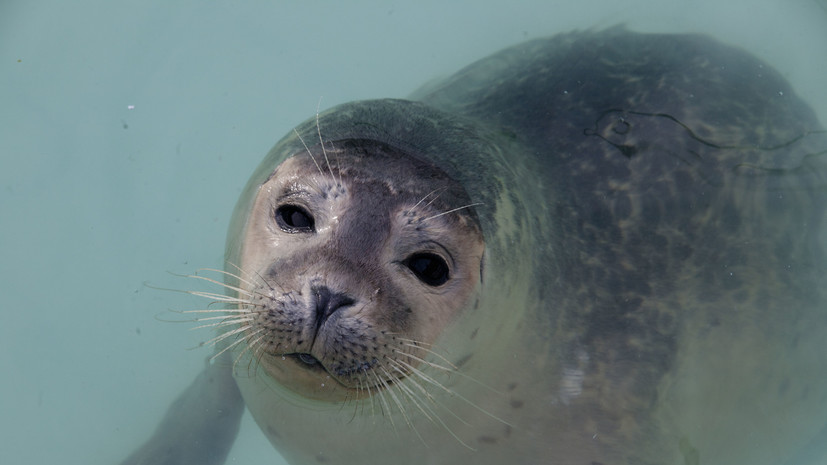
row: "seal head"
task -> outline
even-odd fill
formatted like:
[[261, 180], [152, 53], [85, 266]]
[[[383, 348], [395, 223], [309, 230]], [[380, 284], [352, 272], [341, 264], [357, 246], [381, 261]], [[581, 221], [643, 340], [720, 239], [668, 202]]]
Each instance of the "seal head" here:
[[249, 347], [269, 375], [280, 384], [308, 398], [334, 400], [362, 397], [410, 375], [426, 356], [426, 350], [458, 313], [473, 305], [480, 282], [480, 267], [484, 245], [478, 220], [465, 190], [436, 166], [375, 140], [349, 140], [329, 141], [286, 159], [258, 189], [244, 234], [239, 264], [245, 275], [258, 278], [241, 284], [249, 298]]

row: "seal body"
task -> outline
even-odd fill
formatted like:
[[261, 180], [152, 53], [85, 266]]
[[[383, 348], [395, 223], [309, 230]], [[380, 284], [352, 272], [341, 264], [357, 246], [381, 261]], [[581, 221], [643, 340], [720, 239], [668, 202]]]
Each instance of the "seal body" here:
[[825, 311], [824, 219], [827, 139], [812, 111], [774, 70], [746, 53], [698, 35], [648, 35], [613, 29], [601, 32], [568, 34], [518, 45], [478, 62], [410, 100], [377, 100], [344, 104], [307, 121], [276, 145], [247, 184], [232, 220], [227, 250], [228, 285], [238, 290], [226, 344], [234, 355], [233, 373], [249, 410], [272, 443], [291, 464], [698, 464], [779, 464], [819, 441], [827, 420], [827, 315]]

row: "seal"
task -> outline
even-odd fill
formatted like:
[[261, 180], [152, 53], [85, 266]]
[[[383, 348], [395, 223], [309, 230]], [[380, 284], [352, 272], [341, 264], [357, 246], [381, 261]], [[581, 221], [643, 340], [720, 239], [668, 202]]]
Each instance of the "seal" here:
[[[218, 323], [217, 358], [210, 373], [226, 381], [233, 373], [238, 393], [221, 382], [222, 396], [207, 396], [202, 385], [182, 397], [201, 397], [205, 412], [245, 404], [270, 441], [290, 464], [673, 464], [776, 464], [819, 453], [827, 430], [827, 322], [824, 261], [827, 137], [811, 110], [776, 71], [747, 53], [699, 35], [638, 34], [616, 27], [605, 31], [568, 33], [515, 46], [473, 64], [409, 100], [374, 100], [343, 104], [306, 121], [278, 143], [258, 167], [240, 197], [229, 230], [224, 273], [228, 307]], [[230, 426], [197, 447], [225, 450], [235, 437]], [[193, 414], [172, 408], [179, 425]]]

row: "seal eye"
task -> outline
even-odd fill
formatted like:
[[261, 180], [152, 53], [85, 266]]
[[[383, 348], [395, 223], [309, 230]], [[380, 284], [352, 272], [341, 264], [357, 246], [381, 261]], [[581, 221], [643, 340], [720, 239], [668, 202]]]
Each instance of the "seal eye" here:
[[283, 205], [278, 207], [275, 213], [276, 220], [280, 228], [286, 232], [292, 233], [307, 232], [312, 232], [314, 229], [314, 222], [313, 218], [304, 208], [294, 205]]
[[416, 253], [407, 258], [404, 263], [414, 274], [419, 280], [428, 285], [433, 287], [440, 286], [449, 280], [449, 271], [447, 263], [440, 256], [430, 253]]

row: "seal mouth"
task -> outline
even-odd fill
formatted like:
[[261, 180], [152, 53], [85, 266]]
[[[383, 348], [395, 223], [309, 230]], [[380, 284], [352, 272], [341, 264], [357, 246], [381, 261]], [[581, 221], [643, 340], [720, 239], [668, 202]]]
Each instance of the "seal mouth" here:
[[289, 354], [285, 354], [285, 357], [293, 360], [297, 362], [303, 366], [308, 369], [326, 371], [321, 362], [317, 358], [312, 355], [308, 353], [293, 353]]
[[[355, 366], [349, 367], [348, 369], [331, 367], [326, 366], [323, 362], [310, 353], [300, 352], [284, 354], [283, 358], [291, 360], [303, 369], [311, 372], [327, 374], [339, 383], [346, 387], [350, 387], [341, 378], [351, 377], [359, 373], [365, 373], [372, 369], [378, 362], [375, 358], [370, 362], [364, 362]], [[389, 378], [384, 380], [382, 384], [389, 386], [400, 379]]]
[[298, 353], [300, 354], [296, 354], [300, 361], [306, 364], [311, 366], [320, 363], [318, 359], [311, 355], [306, 353]]

